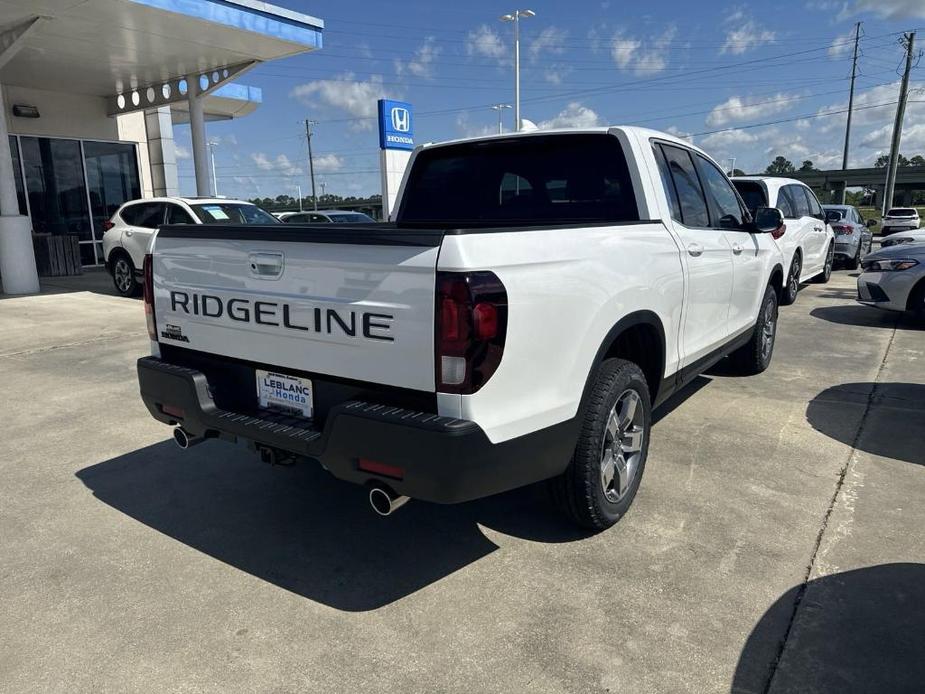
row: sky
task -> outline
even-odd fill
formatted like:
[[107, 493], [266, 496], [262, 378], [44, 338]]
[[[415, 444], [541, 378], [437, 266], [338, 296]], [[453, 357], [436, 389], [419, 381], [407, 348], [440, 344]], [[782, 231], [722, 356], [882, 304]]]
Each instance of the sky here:
[[[519, 9], [533, 9], [537, 16], [521, 21], [521, 114], [542, 128], [637, 124], [689, 137], [722, 164], [758, 173], [778, 154], [799, 165], [808, 158], [818, 168], [841, 168], [855, 23], [862, 22], [849, 166], [870, 166], [889, 146], [904, 57], [901, 33], [918, 29], [917, 46], [925, 48], [925, 0], [788, 0], [738, 3], [654, 0], [645, 2], [530, 0]], [[246, 198], [310, 194], [304, 119], [315, 119], [313, 146], [318, 193], [365, 196], [379, 192], [376, 100], [395, 97], [414, 104], [416, 142], [438, 141], [498, 131], [498, 113], [489, 106], [513, 101], [513, 27], [498, 17], [517, 8], [483, 0], [375, 2], [371, 0], [278, 0], [278, 4], [325, 20], [322, 50], [257, 66], [238, 81], [263, 89], [263, 104], [242, 119], [208, 123], [208, 137], [214, 141], [218, 187], [221, 195]], [[925, 61], [913, 70], [901, 152], [908, 157], [925, 152]], [[181, 194], [195, 193], [188, 126], [175, 126]], [[512, 128], [512, 110], [503, 110], [505, 132]]]

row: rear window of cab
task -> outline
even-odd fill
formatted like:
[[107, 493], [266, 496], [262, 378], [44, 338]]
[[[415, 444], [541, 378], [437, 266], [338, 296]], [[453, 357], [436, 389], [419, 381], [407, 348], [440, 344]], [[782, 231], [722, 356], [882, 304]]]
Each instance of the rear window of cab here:
[[476, 226], [507, 227], [580, 223], [611, 223], [639, 221], [638, 208], [624, 153], [616, 137], [604, 133], [541, 135], [470, 142], [424, 149], [416, 157], [397, 218], [397, 223], [428, 223], [439, 227]]

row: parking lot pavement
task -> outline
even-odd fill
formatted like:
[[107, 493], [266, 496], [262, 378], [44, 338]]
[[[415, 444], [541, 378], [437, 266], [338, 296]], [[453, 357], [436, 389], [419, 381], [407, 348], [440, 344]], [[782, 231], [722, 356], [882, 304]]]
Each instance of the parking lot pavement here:
[[334, 480], [314, 465], [269, 468], [235, 447], [213, 441], [183, 453], [168, 441], [170, 431], [150, 418], [137, 395], [133, 361], [148, 350], [140, 302], [99, 293], [77, 292], [0, 300], [0, 377], [3, 383], [4, 456], [0, 457], [0, 689], [8, 691], [339, 691], [464, 692], [731, 691], [896, 691], [917, 689], [924, 678], [925, 556], [925, 334], [902, 319], [854, 304], [854, 277], [839, 271], [828, 286], [807, 285], [794, 306], [782, 308], [775, 362], [761, 377], [735, 378], [719, 369], [692, 384], [659, 413], [643, 484], [632, 511], [614, 529], [590, 538], [567, 527], [532, 488], [452, 508], [412, 502], [387, 520], [373, 516], [360, 489]]

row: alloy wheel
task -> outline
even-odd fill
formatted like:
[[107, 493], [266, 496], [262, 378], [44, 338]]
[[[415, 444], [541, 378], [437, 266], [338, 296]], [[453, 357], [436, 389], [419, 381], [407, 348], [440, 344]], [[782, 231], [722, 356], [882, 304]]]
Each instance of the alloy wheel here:
[[123, 257], [116, 261], [113, 272], [116, 285], [120, 292], [125, 293], [129, 291], [133, 282], [132, 271], [128, 263]]
[[773, 349], [776, 333], [776, 311], [773, 310], [773, 307], [768, 307], [762, 327], [761, 336], [761, 348], [762, 360], [767, 362]]
[[645, 435], [645, 415], [640, 396], [635, 390], [628, 389], [618, 397], [608, 417], [602, 444], [600, 470], [602, 490], [606, 499], [614, 503], [619, 502], [631, 487], [639, 467]]

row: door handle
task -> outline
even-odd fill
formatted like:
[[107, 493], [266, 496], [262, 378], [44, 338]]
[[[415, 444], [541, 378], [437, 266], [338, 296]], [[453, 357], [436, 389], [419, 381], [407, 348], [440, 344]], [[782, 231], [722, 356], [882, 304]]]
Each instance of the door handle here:
[[820, 232], [823, 231], [823, 227], [817, 226], [815, 226], [813, 227], [814, 231]]
[[732, 246], [732, 250], [735, 255], [739, 255], [743, 252], [743, 248], [740, 244], [736, 243], [735, 242]]
[[687, 248], [688, 254], [694, 257], [698, 257], [703, 254], [704, 248], [699, 244], [695, 243], [691, 243]]

